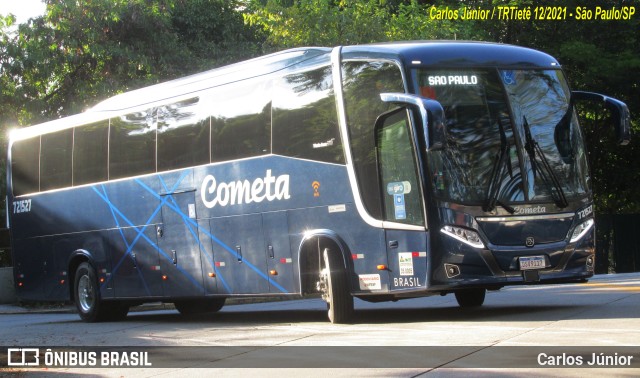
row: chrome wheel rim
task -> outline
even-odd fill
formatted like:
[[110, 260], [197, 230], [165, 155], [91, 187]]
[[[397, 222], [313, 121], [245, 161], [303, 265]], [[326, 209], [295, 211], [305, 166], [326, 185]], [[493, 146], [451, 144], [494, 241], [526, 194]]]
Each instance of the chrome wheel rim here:
[[78, 298], [80, 309], [84, 312], [89, 312], [93, 307], [95, 302], [95, 298], [93, 292], [93, 286], [90, 279], [88, 275], [83, 275], [78, 282]]

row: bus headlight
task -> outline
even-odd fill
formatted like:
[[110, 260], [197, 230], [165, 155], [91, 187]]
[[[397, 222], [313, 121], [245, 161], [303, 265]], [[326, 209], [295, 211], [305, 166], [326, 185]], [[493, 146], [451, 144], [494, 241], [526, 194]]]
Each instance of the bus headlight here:
[[582, 223], [578, 225], [577, 225], [573, 231], [570, 241], [572, 243], [577, 241], [585, 235], [594, 225], [594, 219], [591, 218]]
[[441, 232], [453, 238], [471, 246], [475, 248], [484, 248], [485, 246], [481, 240], [479, 235], [476, 231], [460, 227], [454, 226], [444, 226], [441, 230]]

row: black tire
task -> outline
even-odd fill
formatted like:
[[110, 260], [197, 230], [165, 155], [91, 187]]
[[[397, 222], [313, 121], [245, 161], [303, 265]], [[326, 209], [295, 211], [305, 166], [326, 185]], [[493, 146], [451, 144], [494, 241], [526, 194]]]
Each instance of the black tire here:
[[125, 318], [128, 312], [129, 308], [127, 304], [119, 302], [107, 302], [102, 300], [100, 293], [99, 284], [95, 270], [88, 262], [82, 262], [76, 270], [74, 282], [74, 300], [81, 319], [87, 322], [95, 322], [113, 320], [121, 320]]
[[467, 308], [480, 307], [484, 302], [486, 294], [486, 289], [482, 288], [477, 289], [464, 289], [456, 291], [455, 294], [456, 299], [460, 307]]
[[130, 307], [128, 304], [121, 302], [113, 301], [105, 302], [105, 306], [109, 306], [109, 313], [105, 319], [105, 320], [118, 321], [123, 320], [127, 317]]
[[326, 248], [323, 252], [324, 269], [320, 273], [322, 280], [326, 281], [321, 285], [324, 289], [322, 295], [327, 303], [327, 311], [329, 320], [334, 324], [347, 323], [351, 321], [354, 311], [354, 302], [349, 290], [349, 286], [346, 271], [339, 253], [332, 253], [331, 249]]
[[179, 312], [183, 315], [191, 315], [207, 313], [217, 312], [222, 309], [225, 303], [226, 298], [210, 298], [212, 299], [200, 300], [192, 300], [178, 301], [174, 302], [174, 305]]

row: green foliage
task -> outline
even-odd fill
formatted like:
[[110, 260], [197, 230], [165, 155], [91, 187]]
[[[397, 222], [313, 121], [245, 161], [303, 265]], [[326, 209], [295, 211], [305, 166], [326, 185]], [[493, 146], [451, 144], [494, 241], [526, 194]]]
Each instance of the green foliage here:
[[253, 57], [262, 53], [261, 44], [265, 37], [261, 33], [258, 28], [249, 27], [244, 24], [243, 14], [239, 10], [243, 2], [235, 0], [178, 0], [172, 12], [172, 25], [181, 43], [194, 55], [191, 64], [199, 71]]
[[238, 1], [212, 0], [155, 0], [101, 0], [87, 1], [65, 0], [47, 0], [47, 14], [19, 26], [17, 33], [7, 33], [9, 18], [3, 19], [1, 26], [3, 31], [0, 61], [3, 81], [2, 121], [17, 124], [30, 124], [79, 112], [116, 93], [251, 57], [259, 53], [260, 37], [255, 30], [244, 25]]
[[[249, 25], [260, 26], [267, 35], [267, 40], [272, 49], [311, 45], [331, 46], [338, 44], [346, 45], [403, 40], [436, 39], [455, 39], [460, 31], [451, 20], [431, 20], [428, 16], [429, 5], [415, 0], [405, 1], [375, 0], [306, 0], [292, 1], [270, 0], [265, 1], [249, 0], [245, 19]], [[474, 34], [464, 32], [465, 36]]]
[[[561, 4], [554, 0], [495, 0], [491, 1], [471, 0], [462, 2], [457, 0], [426, 1], [408, 0], [350, 0], [250, 0], [245, 18], [249, 24], [261, 27], [265, 32], [271, 49], [308, 45], [341, 45], [403, 40], [432, 39], [461, 39], [490, 41], [515, 44], [542, 50], [558, 58], [568, 73], [574, 88], [604, 93], [625, 101], [630, 107], [634, 130], [640, 130], [640, 81], [635, 73], [640, 69], [640, 16], [628, 21], [576, 20], [555, 21], [541, 20], [487, 20], [465, 21], [440, 20], [431, 17], [431, 9], [490, 8], [507, 5], [521, 8], [543, 6], [596, 7], [581, 0], [570, 0]], [[596, 121], [594, 111], [582, 107], [581, 116], [589, 144], [596, 207], [600, 213], [640, 212], [640, 193], [633, 184], [640, 181], [640, 171], [634, 163], [640, 160], [640, 143], [635, 139], [630, 146], [619, 147], [614, 142], [614, 131], [609, 122], [600, 115]], [[633, 5], [620, 0], [603, 0], [596, 4], [604, 8]]]
[[[312, 45], [330, 46], [404, 40], [441, 39], [465, 39], [512, 43], [545, 51], [559, 59], [568, 73], [573, 88], [604, 93], [623, 100], [629, 105], [635, 131], [640, 130], [640, 80], [635, 74], [640, 68], [640, 14], [627, 21], [554, 21], [490, 20], [466, 21], [431, 18], [433, 6], [439, 9], [492, 8], [501, 5], [513, 5], [521, 8], [549, 5], [603, 7], [634, 5], [640, 9], [639, 1], [601, 0], [594, 4], [580, 0], [569, 0], [560, 4], [555, 0], [435, 0], [47, 0], [47, 14], [17, 26], [12, 16], [0, 16], [0, 119], [3, 127], [31, 124], [79, 112], [116, 93], [289, 47]], [[584, 107], [579, 110], [588, 139], [597, 209], [601, 213], [640, 212], [640, 192], [632, 186], [640, 180], [636, 162], [640, 160], [640, 143], [635, 139], [630, 146], [618, 147], [612, 137], [613, 131], [602, 116], [603, 112]]]
[[[81, 112], [106, 98], [118, 93], [252, 57], [261, 53], [262, 36], [256, 28], [245, 26], [240, 8], [241, 1], [216, 0], [46, 0], [46, 14], [16, 26], [14, 16], [0, 16], [0, 125], [4, 131], [0, 140], [0, 148], [6, 152], [6, 130], [11, 127], [33, 124]], [[0, 159], [0, 194], [4, 199], [4, 156], [2, 152]]]

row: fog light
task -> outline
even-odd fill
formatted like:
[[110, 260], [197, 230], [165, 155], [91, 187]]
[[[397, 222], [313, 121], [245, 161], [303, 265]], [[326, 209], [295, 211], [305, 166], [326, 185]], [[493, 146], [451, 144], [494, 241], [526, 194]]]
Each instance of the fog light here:
[[593, 267], [594, 265], [595, 260], [594, 256], [589, 256], [586, 261], [587, 268], [588, 267]]
[[457, 265], [451, 264], [444, 264], [446, 274], [448, 278], [453, 278], [459, 275], [460, 275], [460, 269]]

